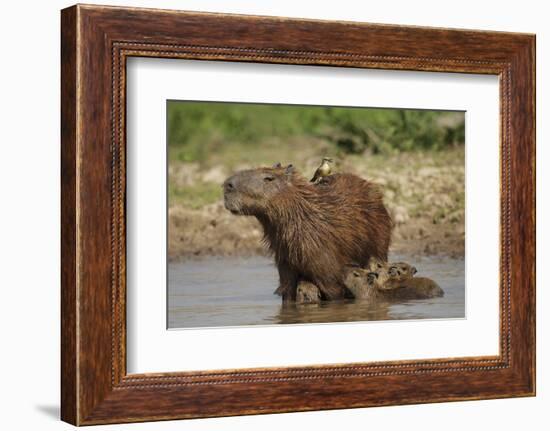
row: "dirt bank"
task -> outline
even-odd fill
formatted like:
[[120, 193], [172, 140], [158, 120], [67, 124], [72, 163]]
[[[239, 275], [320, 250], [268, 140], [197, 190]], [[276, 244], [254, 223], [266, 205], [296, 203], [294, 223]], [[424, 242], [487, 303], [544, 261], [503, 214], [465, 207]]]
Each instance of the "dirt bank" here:
[[[458, 258], [464, 257], [464, 166], [463, 149], [428, 155], [415, 153], [392, 156], [350, 157], [340, 161], [336, 168], [340, 172], [352, 172], [381, 184], [384, 188], [385, 200], [395, 224], [391, 248], [391, 253], [422, 254], [426, 255], [443, 254]], [[226, 256], [264, 255], [266, 251], [262, 243], [262, 229], [253, 217], [232, 216], [222, 205], [220, 183], [230, 173], [218, 166], [202, 169], [194, 165], [171, 167], [171, 184], [181, 184], [180, 192], [175, 193], [170, 200], [169, 217], [169, 259], [175, 259], [213, 255]], [[316, 160], [303, 161], [303, 173], [308, 174], [315, 166]]]
[[[235, 217], [225, 210], [221, 202], [209, 206], [201, 210], [195, 210], [178, 207], [169, 208], [169, 256], [172, 261], [180, 258], [208, 256], [214, 255], [221, 256], [235, 256], [266, 255], [266, 250], [262, 243], [262, 229], [254, 217]], [[455, 224], [435, 224], [428, 219], [422, 218], [408, 221], [397, 225], [394, 231], [391, 252], [397, 254], [423, 254], [427, 255], [444, 254], [454, 257], [464, 257], [464, 228]]]

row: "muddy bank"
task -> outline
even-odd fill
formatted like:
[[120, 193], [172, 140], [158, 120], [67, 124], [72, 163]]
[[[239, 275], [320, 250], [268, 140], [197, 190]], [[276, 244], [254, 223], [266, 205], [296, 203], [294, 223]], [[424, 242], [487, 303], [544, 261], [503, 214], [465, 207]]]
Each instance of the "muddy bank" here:
[[[190, 257], [217, 256], [237, 256], [268, 255], [262, 241], [262, 228], [255, 218], [231, 215], [220, 202], [206, 207], [200, 210], [187, 209], [182, 207], [173, 207], [169, 209], [169, 234], [168, 243], [169, 259], [174, 260]], [[420, 218], [397, 224], [393, 234], [392, 243], [390, 249], [392, 253], [400, 254], [447, 255], [457, 258], [464, 256], [464, 231], [463, 224], [452, 223], [446, 224], [437, 224], [427, 218]]]
[[[337, 164], [336, 171], [353, 173], [382, 185], [384, 192], [384, 200], [395, 224], [390, 252], [398, 254], [433, 255], [446, 255], [456, 258], [464, 257], [464, 197], [464, 153], [462, 149], [426, 155], [415, 153], [381, 157], [375, 156], [348, 157]], [[266, 255], [266, 250], [262, 242], [262, 229], [254, 217], [233, 216], [223, 207], [220, 183], [232, 172], [219, 165], [202, 168], [195, 164], [171, 165], [169, 173], [171, 188], [169, 215], [168, 243], [169, 259], [174, 260], [191, 257], [218, 256], [239, 256]], [[305, 176], [313, 173], [319, 158], [309, 158], [296, 165]], [[238, 166], [240, 170], [248, 166]]]

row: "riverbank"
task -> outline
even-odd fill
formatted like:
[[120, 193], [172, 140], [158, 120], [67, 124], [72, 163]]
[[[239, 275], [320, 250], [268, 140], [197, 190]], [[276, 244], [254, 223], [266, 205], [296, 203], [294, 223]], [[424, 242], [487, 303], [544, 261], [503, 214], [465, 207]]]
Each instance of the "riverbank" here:
[[[424, 255], [447, 255], [454, 258], [464, 257], [464, 218], [465, 214], [464, 171], [464, 147], [444, 151], [426, 153], [414, 152], [391, 155], [349, 156], [337, 163], [334, 169], [339, 172], [351, 172], [382, 185], [384, 190], [384, 199], [395, 223], [390, 251], [395, 254]], [[169, 169], [170, 197], [168, 239], [169, 260], [209, 256], [241, 256], [266, 255], [266, 250], [262, 243], [262, 228], [253, 217], [234, 216], [224, 209], [220, 184], [231, 172], [221, 165], [202, 166], [191, 163], [171, 164]], [[291, 162], [306, 176], [313, 174], [319, 158], [311, 156], [303, 160]], [[233, 168], [238, 170], [250, 167], [244, 165]]]

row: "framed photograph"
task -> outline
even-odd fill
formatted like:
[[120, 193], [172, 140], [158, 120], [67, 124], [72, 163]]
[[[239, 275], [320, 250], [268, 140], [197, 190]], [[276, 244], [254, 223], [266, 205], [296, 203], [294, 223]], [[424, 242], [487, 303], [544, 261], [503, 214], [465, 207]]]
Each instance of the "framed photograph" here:
[[62, 352], [61, 413], [63, 421], [83, 425], [528, 396], [535, 395], [535, 35], [494, 32], [79, 5], [62, 10], [61, 42], [62, 56], [62, 197]]

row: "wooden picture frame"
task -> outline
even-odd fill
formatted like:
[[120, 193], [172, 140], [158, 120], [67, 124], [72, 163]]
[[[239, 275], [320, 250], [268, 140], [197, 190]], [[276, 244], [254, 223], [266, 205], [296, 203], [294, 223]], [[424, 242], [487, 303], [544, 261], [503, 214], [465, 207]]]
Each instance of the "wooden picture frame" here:
[[[62, 123], [61, 174], [62, 235], [61, 416], [63, 421], [80, 425], [360, 407], [525, 396], [535, 395], [535, 35], [371, 24], [78, 5], [62, 11], [61, 41]], [[501, 189], [500, 354], [495, 356], [257, 369], [147, 374], [126, 374], [125, 193], [125, 64], [131, 56], [335, 66], [363, 68], [491, 74], [500, 76]]]

